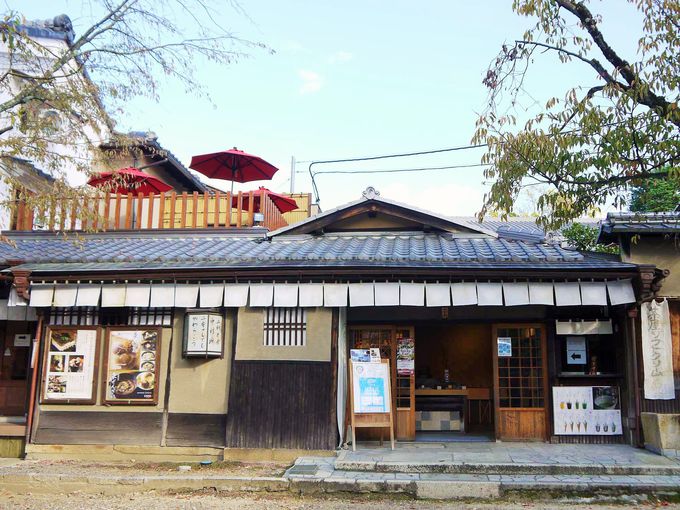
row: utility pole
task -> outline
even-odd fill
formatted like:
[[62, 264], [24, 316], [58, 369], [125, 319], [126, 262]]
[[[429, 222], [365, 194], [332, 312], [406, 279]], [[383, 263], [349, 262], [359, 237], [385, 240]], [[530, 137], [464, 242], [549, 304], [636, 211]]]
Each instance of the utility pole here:
[[295, 156], [291, 156], [291, 164], [290, 185], [290, 193], [293, 194], [294, 192], [295, 179], [296, 167], [296, 161]]

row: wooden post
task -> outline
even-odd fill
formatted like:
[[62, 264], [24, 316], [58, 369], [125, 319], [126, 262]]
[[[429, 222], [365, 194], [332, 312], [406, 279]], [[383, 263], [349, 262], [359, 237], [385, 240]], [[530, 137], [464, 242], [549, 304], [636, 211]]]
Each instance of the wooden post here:
[[182, 214], [180, 218], [180, 228], [186, 228], [187, 204], [188, 192], [183, 192], [181, 196], [182, 198]]
[[175, 191], [173, 191], [170, 195], [170, 215], [169, 228], [174, 229], [175, 227], [175, 210], [176, 206], [177, 196]]
[[192, 216], [192, 228], [197, 228], [198, 205], [198, 192], [194, 190], [193, 195]]
[[243, 194], [240, 190], [238, 193], [237, 204], [236, 225], [237, 228], [240, 228], [242, 226]]
[[125, 224], [125, 229], [131, 229], [132, 225], [132, 218], [133, 196], [132, 192], [128, 192], [127, 197], [126, 209]]
[[136, 223], [135, 228], [137, 229], [141, 229], [142, 225], [142, 219], [143, 204], [144, 196], [140, 191], [137, 196], [137, 206]]
[[120, 193], [116, 193], [116, 198], [114, 210], [114, 230], [119, 230], [120, 228], [120, 219], [121, 199], [121, 195]]
[[214, 207], [214, 213], [213, 228], [218, 228], [219, 226], [219, 221], [220, 199], [220, 191], [216, 191], [214, 197], [215, 204]]
[[249, 227], [253, 227], [254, 223], [254, 199], [255, 193], [252, 191], [250, 191], [248, 197], [248, 215], [247, 224]]
[[208, 192], [204, 192], [203, 215], [203, 228], [207, 228], [208, 227], [209, 205], [209, 198], [210, 196]]
[[56, 210], [55, 212], [56, 206], [55, 197], [52, 195], [49, 202], [48, 209], [48, 230], [53, 231], [55, 226], [55, 218]]
[[93, 210], [94, 214], [93, 221], [93, 230], [97, 231], [99, 226], [99, 208], [101, 204], [101, 200], [99, 194], [96, 194], [94, 200], [94, 205]]
[[165, 203], [165, 192], [161, 192], [159, 196], [159, 221], [158, 228], [163, 230], [164, 226]]
[[[59, 230], [64, 232], [65, 228], [65, 223], [66, 219], [65, 217], [66, 209], [64, 200], [63, 198], [59, 200], [59, 209], [60, 213], [59, 218]], [[85, 206], [87, 207], [87, 201], [88, 203], [87, 199], [85, 202]]]
[[76, 199], [74, 197], [71, 209], [70, 228], [71, 231], [74, 231], [76, 228], [77, 210], [78, 211], [77, 207], [78, 203]]
[[149, 200], [147, 220], [147, 229], [152, 229], [153, 227], [153, 214], [155, 198], [156, 196], [153, 194], [149, 194], [148, 198]]
[[109, 225], [110, 203], [110, 193], [106, 192], [104, 194], [104, 214], [103, 212], [104, 219], [103, 223], [102, 230], [106, 231], [107, 230]]

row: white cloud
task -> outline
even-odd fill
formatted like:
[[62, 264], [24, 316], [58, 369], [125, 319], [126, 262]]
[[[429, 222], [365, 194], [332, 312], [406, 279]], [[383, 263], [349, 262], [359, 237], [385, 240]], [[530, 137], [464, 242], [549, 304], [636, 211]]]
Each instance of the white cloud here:
[[349, 61], [353, 58], [353, 54], [349, 52], [340, 50], [335, 53], [329, 57], [329, 63], [340, 63]]
[[302, 81], [302, 84], [299, 90], [300, 94], [316, 93], [321, 89], [323, 82], [322, 77], [317, 73], [313, 71], [305, 70], [300, 70], [298, 73]]

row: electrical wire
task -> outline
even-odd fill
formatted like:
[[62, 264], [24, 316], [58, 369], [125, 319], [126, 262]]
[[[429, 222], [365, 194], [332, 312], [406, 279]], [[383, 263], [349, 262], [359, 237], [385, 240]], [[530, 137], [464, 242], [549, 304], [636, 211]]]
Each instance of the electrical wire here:
[[366, 157], [325, 160], [312, 161], [307, 168], [311, 179], [313, 191], [315, 195], [317, 206], [320, 201], [319, 193], [317, 184], [315, 180], [315, 175], [312, 171], [312, 166], [319, 164], [344, 163], [349, 162], [367, 161], [394, 158], [417, 156], [441, 153], [474, 149], [486, 147], [486, 144], [478, 144], [474, 145], [469, 145], [440, 149], [403, 153], [399, 153]]
[[332, 174], [370, 174], [393, 173], [427, 171], [433, 171], [449, 169], [468, 168], [490, 166], [490, 164], [465, 164], [463, 165], [455, 165], [436, 167], [410, 168], [394, 169], [361, 170], [337, 170], [319, 171], [314, 173], [313, 176]]

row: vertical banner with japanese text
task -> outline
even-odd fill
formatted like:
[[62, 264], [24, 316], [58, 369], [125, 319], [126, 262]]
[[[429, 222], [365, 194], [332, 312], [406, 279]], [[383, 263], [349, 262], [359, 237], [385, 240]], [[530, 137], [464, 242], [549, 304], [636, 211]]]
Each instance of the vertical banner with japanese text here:
[[672, 342], [668, 302], [665, 300], [659, 303], [654, 300], [641, 305], [642, 348], [644, 368], [644, 398], [656, 400], [669, 400], [675, 398], [675, 390], [674, 386]]

